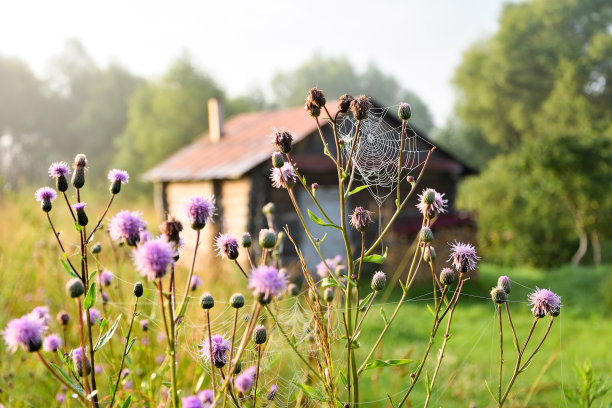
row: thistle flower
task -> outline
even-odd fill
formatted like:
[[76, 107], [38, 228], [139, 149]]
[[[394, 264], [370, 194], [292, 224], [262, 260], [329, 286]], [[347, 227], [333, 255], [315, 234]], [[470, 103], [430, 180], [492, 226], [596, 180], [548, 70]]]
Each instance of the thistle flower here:
[[109, 189], [112, 194], [119, 194], [122, 184], [128, 183], [129, 177], [128, 173], [124, 170], [117, 169], [113, 169], [108, 173], [107, 177], [111, 184]]
[[476, 255], [476, 251], [474, 246], [468, 243], [463, 243], [455, 241], [451, 246], [451, 255], [449, 259], [453, 261], [453, 265], [458, 272], [463, 273], [476, 269], [477, 261], [481, 258]]
[[182, 398], [182, 407], [185, 408], [203, 408], [202, 402], [200, 400], [197, 396], [193, 395]]
[[419, 202], [416, 206], [423, 216], [428, 219], [432, 219], [436, 216], [441, 213], [445, 213], [448, 201], [448, 200], [444, 198], [445, 193], [438, 193], [435, 189], [427, 188], [429, 189], [424, 189], [422, 193], [418, 196]]
[[57, 393], [56, 396], [56, 402], [59, 402], [57, 403], [61, 404], [66, 401], [66, 394], [64, 393]]
[[236, 239], [232, 235], [228, 234], [219, 234], [215, 241], [218, 256], [232, 260], [238, 259], [239, 254], [238, 247], [238, 243]]
[[142, 213], [134, 211], [122, 210], [109, 220], [109, 226], [108, 230], [112, 239], [116, 241], [125, 240], [126, 244], [130, 246], [135, 246], [140, 240], [140, 231], [146, 227], [146, 223], [142, 219]]
[[273, 136], [273, 142], [278, 149], [281, 153], [286, 154], [290, 153], [292, 149], [293, 137], [289, 132], [281, 130], [276, 130]]
[[73, 203], [72, 208], [76, 211], [76, 215], [77, 221], [80, 226], [86, 226], [88, 223], [88, 218], [85, 212], [85, 208], [87, 204], [88, 203], [82, 202], [78, 202], [74, 204]]
[[214, 195], [208, 198], [206, 198], [199, 196], [195, 196], [188, 198], [184, 205], [185, 211], [192, 229], [199, 230], [203, 229], [208, 222], [213, 222], [212, 219], [216, 212]]
[[226, 355], [230, 348], [230, 342], [224, 339], [222, 335], [218, 334], [211, 336], [210, 344], [207, 336], [200, 345], [201, 351], [201, 357], [205, 359], [206, 362], [210, 362], [211, 356], [211, 348], [212, 350], [212, 361], [216, 368], [220, 368], [225, 366], [227, 362], [227, 355]]
[[37, 352], [42, 346], [42, 334], [44, 327], [40, 320], [39, 320], [26, 315], [16, 319], [14, 319], [9, 322], [6, 328], [2, 333], [5, 342], [9, 351], [16, 352], [18, 345], [24, 350], [31, 352]]
[[324, 278], [329, 276], [329, 272], [328, 268], [334, 270], [338, 268], [343, 260], [341, 256], [337, 254], [337, 256], [333, 258], [329, 258], [324, 261], [319, 262], [316, 267], [316, 273], [320, 278]]
[[196, 275], [193, 275], [190, 281], [190, 287], [191, 291], [194, 291], [203, 284], [202, 279]]
[[362, 120], [366, 118], [368, 112], [372, 106], [371, 101], [364, 95], [362, 95], [350, 102], [350, 109], [353, 113], [356, 120]]
[[250, 390], [252, 386], [254, 381], [254, 377], [256, 373], [256, 367], [252, 366], [244, 370], [245, 371], [235, 378], [234, 383], [237, 390], [242, 394], [246, 394]]
[[90, 308], [90, 309], [86, 310], [88, 309], [83, 310], [83, 320], [86, 320], [88, 312], [89, 312], [89, 322], [93, 325], [96, 321], [100, 322], [102, 320], [102, 316], [99, 310], [98, 310], [94, 308]]
[[35, 200], [41, 202], [41, 209], [45, 212], [50, 212], [52, 208], [52, 201], [56, 200], [57, 195], [56, 191], [49, 187], [43, 187], [38, 189], [35, 193]]
[[410, 119], [411, 115], [411, 108], [410, 104], [404, 102], [399, 105], [398, 112], [398, 116], [400, 120], [406, 120]]
[[[85, 351], [81, 346], [72, 350], [71, 354], [73, 362], [74, 367], [78, 375], [82, 377], [89, 375], [91, 372], [91, 364], [87, 355]], [[85, 367], [83, 367], [83, 359], [85, 364]]]
[[43, 341], [43, 350], [49, 352], [53, 352], [57, 351], [62, 344], [62, 340], [61, 340], [60, 336], [59, 336], [55, 334], [51, 334], [47, 336], [46, 336]]
[[542, 318], [547, 314], [549, 314], [554, 317], [558, 316], [560, 314], [561, 306], [561, 298], [553, 292], [547, 289], [541, 289], [536, 287], [535, 291], [529, 294], [528, 298], [532, 307], [531, 311], [535, 317]]
[[355, 208], [355, 209], [350, 218], [350, 224], [357, 230], [361, 232], [365, 232], [368, 228], [371, 223], [372, 223], [371, 212], [367, 210], [360, 206]]
[[497, 286], [501, 287], [505, 290], [503, 291], [507, 294], [510, 294], [511, 290], [511, 282], [509, 277], [507, 276], [500, 276], [497, 282]]
[[297, 180], [297, 176], [294, 170], [292, 165], [290, 163], [286, 163], [280, 168], [273, 168], [270, 177], [272, 181], [272, 186], [276, 188], [285, 188], [290, 189], [295, 185]]
[[70, 315], [65, 311], [61, 311], [57, 314], [56, 319], [59, 324], [65, 327], [69, 323], [70, 319]]
[[174, 249], [164, 240], [158, 238], [144, 243], [136, 248], [133, 253], [133, 258], [137, 269], [143, 277], [147, 277], [151, 281], [163, 277], [167, 272], [168, 266], [173, 263], [174, 253]]
[[278, 387], [276, 384], [272, 384], [269, 389], [267, 396], [267, 400], [269, 401], [273, 401], [278, 391]]
[[175, 217], [169, 215], [167, 220], [160, 224], [159, 229], [161, 233], [167, 240], [169, 242], [173, 243], [175, 247], [180, 246], [181, 240], [180, 234], [183, 230], [183, 226], [181, 222]]
[[103, 286], [109, 286], [114, 278], [114, 274], [110, 271], [105, 269], [100, 274], [100, 281]]
[[50, 314], [49, 307], [45, 306], [37, 306], [27, 315], [32, 319], [40, 321], [44, 328], [46, 328], [51, 320], [51, 316]]
[[306, 99], [305, 98], [306, 103], [311, 103], [315, 106], [319, 108], [323, 108], [326, 104], [326, 100], [323, 92], [316, 87], [312, 87], [308, 92]]
[[83, 187], [85, 183], [85, 172], [87, 168], [88, 163], [85, 154], [76, 154], [73, 164], [73, 168], [74, 170], [72, 178], [72, 183], [75, 188], [79, 189]]
[[208, 408], [213, 405], [214, 399], [214, 394], [212, 390], [208, 389], [198, 392], [197, 396], [200, 401], [203, 405], [203, 408]]
[[350, 107], [351, 103], [354, 99], [351, 95], [347, 94], [344, 94], [338, 98], [338, 112], [343, 114], [348, 112], [348, 111]]
[[68, 187], [68, 183], [65, 176], [70, 173], [70, 171], [67, 163], [62, 161], [58, 162], [53, 162], [50, 166], [48, 170], [49, 176], [56, 179], [56, 187], [58, 191], [63, 192], [67, 191]]
[[139, 321], [139, 325], [140, 325], [142, 331], [148, 331], [149, 325], [149, 321], [147, 319], [143, 319]]
[[264, 265], [254, 269], [249, 277], [248, 288], [252, 290], [253, 295], [261, 302], [259, 303], [268, 304], [273, 298], [282, 294], [287, 289], [287, 279], [284, 273], [273, 267]]

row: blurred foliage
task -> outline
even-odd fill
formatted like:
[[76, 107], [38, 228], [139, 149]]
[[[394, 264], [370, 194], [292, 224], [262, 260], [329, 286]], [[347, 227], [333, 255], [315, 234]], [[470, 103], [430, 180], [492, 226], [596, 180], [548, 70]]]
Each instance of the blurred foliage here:
[[468, 139], [469, 146], [482, 146], [482, 136], [489, 143], [484, 146], [496, 147], [507, 155], [493, 160], [481, 174], [461, 188], [460, 205], [477, 213], [484, 251], [496, 261], [513, 263], [522, 262], [545, 266], [567, 262], [579, 263], [587, 253], [590, 241], [594, 263], [602, 260], [601, 242], [612, 238], [610, 224], [612, 201], [607, 191], [612, 181], [612, 64], [609, 57], [612, 53], [612, 3], [594, 0], [535, 0], [506, 5], [501, 15], [499, 31], [490, 39], [480, 42], [468, 50], [456, 72], [455, 81], [460, 93], [457, 111], [460, 120], [472, 133], [457, 133]]
[[[572, 388], [565, 388], [564, 391], [569, 402], [576, 406], [583, 408], [591, 408], [596, 400], [603, 398], [612, 388], [612, 384], [609, 379], [603, 376], [598, 376], [594, 373], [590, 362], [588, 360], [583, 362], [583, 364], [576, 367], [577, 374], [581, 381], [580, 387]], [[612, 406], [612, 403], [608, 403], [608, 407]]]
[[293, 71], [277, 73], [272, 79], [271, 84], [274, 97], [274, 103], [279, 106], [298, 106], [303, 104], [307, 90], [316, 85], [325, 93], [327, 100], [333, 100], [346, 93], [354, 95], [365, 94], [384, 106], [393, 106], [405, 101], [411, 104], [413, 119], [409, 122], [422, 131], [429, 132], [434, 126], [432, 116], [427, 106], [414, 92], [404, 89], [395, 78], [382, 72], [374, 63], [370, 63], [364, 72], [358, 73], [347, 57], [326, 58], [316, 53], [312, 58]]

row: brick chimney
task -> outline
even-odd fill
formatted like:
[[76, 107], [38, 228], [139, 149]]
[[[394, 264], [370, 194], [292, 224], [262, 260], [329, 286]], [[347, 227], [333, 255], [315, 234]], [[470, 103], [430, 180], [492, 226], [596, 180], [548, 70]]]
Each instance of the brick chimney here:
[[208, 113], [209, 133], [209, 137], [211, 142], [216, 143], [220, 141], [223, 135], [223, 122], [224, 114], [223, 103], [219, 100], [215, 98], [208, 99]]

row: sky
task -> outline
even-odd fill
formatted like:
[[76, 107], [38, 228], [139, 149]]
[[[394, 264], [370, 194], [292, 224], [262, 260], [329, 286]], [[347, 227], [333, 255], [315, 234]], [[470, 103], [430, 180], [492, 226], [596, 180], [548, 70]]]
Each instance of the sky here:
[[452, 113], [455, 97], [450, 81], [464, 51], [474, 42], [495, 33], [503, 0], [355, 0], [351, 1], [237, 0], [230, 1], [186, 0], [165, 1], [117, 0], [98, 1], [76, 0], [33, 1], [29, 0], [3, 0], [0, 4], [0, 54], [22, 58], [42, 77], [47, 72], [50, 59], [60, 53], [66, 40], [78, 38], [99, 66], [106, 66], [110, 62], [117, 62], [137, 74], [150, 78], [160, 77], [175, 58], [187, 53], [199, 67], [208, 72], [232, 96], [243, 94], [257, 86], [265, 90], [276, 72], [293, 70], [318, 51], [325, 57], [346, 56], [361, 71], [372, 61], [384, 72], [395, 76], [403, 87], [415, 91], [429, 106], [437, 125], [442, 125]]

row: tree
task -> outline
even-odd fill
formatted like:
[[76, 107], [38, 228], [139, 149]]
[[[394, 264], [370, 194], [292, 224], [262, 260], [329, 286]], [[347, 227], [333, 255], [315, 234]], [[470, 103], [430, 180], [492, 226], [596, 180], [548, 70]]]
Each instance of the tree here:
[[303, 104], [307, 91], [315, 85], [324, 91], [328, 99], [336, 98], [347, 92], [354, 95], [364, 94], [374, 99], [385, 106], [392, 106], [404, 101], [411, 104], [413, 114], [411, 122], [422, 131], [429, 132], [433, 127], [433, 119], [425, 103], [414, 93], [401, 87], [395, 78], [382, 72], [375, 64], [371, 63], [362, 74], [358, 73], [346, 57], [332, 58], [325, 58], [316, 53], [312, 58], [293, 71], [275, 74], [271, 82], [275, 105], [281, 106], [298, 106]]

